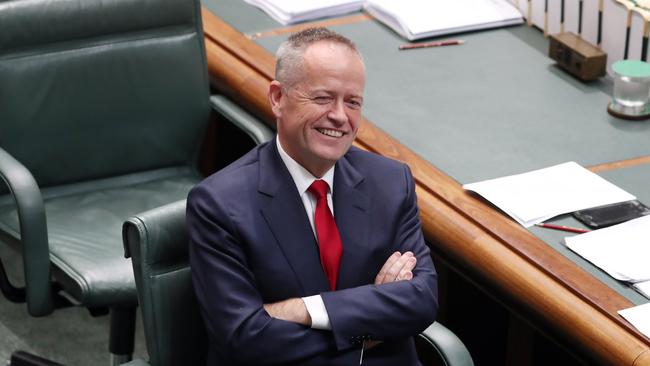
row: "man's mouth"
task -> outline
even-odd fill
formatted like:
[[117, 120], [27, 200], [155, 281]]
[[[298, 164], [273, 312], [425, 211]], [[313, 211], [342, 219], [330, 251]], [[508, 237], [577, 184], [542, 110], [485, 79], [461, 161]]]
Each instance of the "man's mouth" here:
[[318, 132], [327, 136], [338, 138], [343, 136], [343, 132], [335, 130], [322, 128], [316, 128], [316, 129]]

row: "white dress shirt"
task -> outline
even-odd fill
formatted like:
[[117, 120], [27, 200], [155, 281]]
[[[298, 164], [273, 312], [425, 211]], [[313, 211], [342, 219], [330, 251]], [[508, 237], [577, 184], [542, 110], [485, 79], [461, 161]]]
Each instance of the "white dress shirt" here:
[[[327, 195], [328, 205], [334, 216], [332, 195], [333, 193], [334, 168], [329, 169], [320, 179], [314, 176], [286, 153], [281, 145], [278, 137], [276, 135], [276, 144], [281, 158], [288, 170], [296, 186], [303, 204], [316, 240], [317, 238], [314, 221], [314, 217], [317, 199], [307, 191], [314, 180], [321, 179], [327, 182], [330, 189]], [[320, 294], [302, 298], [312, 321], [311, 328], [320, 329], [331, 330], [330, 320], [323, 301]]]

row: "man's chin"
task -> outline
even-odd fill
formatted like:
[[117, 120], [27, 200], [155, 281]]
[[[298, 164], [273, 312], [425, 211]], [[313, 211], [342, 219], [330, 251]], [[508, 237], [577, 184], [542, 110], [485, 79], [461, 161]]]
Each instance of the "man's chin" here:
[[322, 161], [326, 161], [334, 163], [340, 159], [348, 151], [350, 146], [345, 146], [347, 147], [342, 147], [321, 149], [315, 153]]

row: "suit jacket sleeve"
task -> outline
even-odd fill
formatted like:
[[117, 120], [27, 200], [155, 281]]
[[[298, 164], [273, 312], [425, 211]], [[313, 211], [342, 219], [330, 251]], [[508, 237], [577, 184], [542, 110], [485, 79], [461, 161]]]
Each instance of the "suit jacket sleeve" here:
[[409, 169], [404, 164], [404, 198], [400, 215], [394, 219], [398, 221], [398, 229], [394, 239], [400, 252], [412, 251], [417, 258], [417, 265], [413, 272], [414, 276], [411, 281], [401, 281], [379, 285], [368, 285], [331, 292], [327, 292], [322, 295], [331, 323], [336, 345], [340, 350], [358, 342], [359, 336], [379, 340], [412, 336], [419, 333], [434, 321], [438, 306], [436, 273], [427, 247], [423, 237], [416, 199], [414, 182]]
[[190, 259], [195, 290], [212, 341], [217, 343], [216, 348], [224, 355], [233, 359], [237, 363], [262, 365], [267, 364], [289, 364], [320, 355], [331, 353], [336, 350], [331, 333], [272, 318], [268, 314], [263, 308], [262, 298], [256, 288], [254, 276], [249, 269], [243, 245], [239, 242], [235, 226], [227, 211], [205, 186], [198, 185], [188, 196], [187, 217], [190, 236]]

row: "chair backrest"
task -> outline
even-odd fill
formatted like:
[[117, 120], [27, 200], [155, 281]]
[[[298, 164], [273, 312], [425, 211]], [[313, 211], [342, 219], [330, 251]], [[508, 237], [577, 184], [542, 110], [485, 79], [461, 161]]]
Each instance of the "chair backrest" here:
[[192, 285], [188, 252], [189, 240], [185, 219], [185, 200], [139, 214], [126, 221], [123, 227], [123, 236], [126, 255], [131, 256], [138, 293], [139, 304], [143, 315], [146, 342], [151, 364], [156, 366], [179, 365], [204, 365], [207, 349], [207, 338], [198, 305]]
[[170, 166], [187, 164], [193, 161], [210, 112], [208, 79], [199, 0], [7, 0], [0, 3], [0, 146], [29, 169], [41, 187], [106, 177]]

